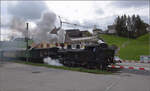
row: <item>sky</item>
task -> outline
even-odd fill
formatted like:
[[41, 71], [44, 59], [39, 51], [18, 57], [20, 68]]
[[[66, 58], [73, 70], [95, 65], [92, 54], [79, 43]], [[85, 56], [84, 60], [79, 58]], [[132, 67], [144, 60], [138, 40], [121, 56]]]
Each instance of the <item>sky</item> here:
[[[138, 1], [134, 0], [128, 1], [120, 1], [114, 0], [116, 1], [1, 1], [1, 24], [1, 28], [3, 35], [5, 35], [9, 34], [11, 30], [8, 30], [9, 25], [10, 27], [10, 22], [13, 16], [14, 17], [19, 17], [24, 19], [30, 23], [30, 27], [33, 28], [36, 26], [36, 22], [39, 20], [43, 13], [44, 12], [50, 11], [55, 13], [57, 15], [55, 16], [60, 16], [62, 21], [63, 21], [88, 27], [93, 28], [95, 24], [98, 28], [105, 30], [106, 30], [108, 25], [109, 25], [113, 24], [116, 17], [124, 14], [132, 16], [133, 14], [138, 15], [136, 14], [140, 15], [140, 16], [144, 22], [149, 23], [149, 1], [147, 0]], [[74, 26], [70, 26], [65, 24], [63, 24], [63, 28], [65, 29], [70, 28], [79, 28], [83, 29], [83, 27]], [[56, 20], [59, 21], [59, 18]]]

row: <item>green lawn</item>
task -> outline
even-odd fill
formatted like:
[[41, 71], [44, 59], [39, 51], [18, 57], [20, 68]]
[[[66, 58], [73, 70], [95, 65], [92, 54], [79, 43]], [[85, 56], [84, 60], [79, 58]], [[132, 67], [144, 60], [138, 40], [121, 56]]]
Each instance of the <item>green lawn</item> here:
[[121, 58], [131, 60], [140, 60], [140, 55], [150, 55], [150, 48], [149, 50], [150, 46], [150, 41], [149, 40], [150, 34], [147, 34], [143, 36], [138, 38], [135, 40], [130, 41], [128, 45], [124, 48], [121, 48], [119, 53]]
[[[120, 49], [119, 54], [120, 58], [127, 60], [138, 60], [140, 59], [140, 55], [150, 55], [150, 48], [149, 50], [150, 46], [150, 39], [149, 41], [150, 37], [150, 34], [146, 34], [136, 39], [131, 39], [120, 37], [113, 35], [100, 35], [100, 37], [104, 39], [107, 43], [111, 45], [114, 44], [118, 46], [119, 48], [120, 46]], [[125, 47], [123, 47], [121, 46], [125, 43], [127, 43]]]
[[114, 44], [118, 46], [118, 47], [122, 47], [120, 46], [127, 41], [132, 40], [127, 38], [117, 36], [115, 35], [110, 35], [102, 34], [98, 36], [102, 38], [103, 38], [105, 42], [106, 42], [110, 45], [113, 45]]

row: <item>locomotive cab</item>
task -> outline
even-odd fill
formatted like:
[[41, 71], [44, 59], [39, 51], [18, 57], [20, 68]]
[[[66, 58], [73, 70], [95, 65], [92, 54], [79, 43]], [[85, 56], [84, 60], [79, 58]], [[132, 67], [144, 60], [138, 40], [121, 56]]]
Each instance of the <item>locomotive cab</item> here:
[[85, 50], [92, 51], [94, 52], [98, 47], [98, 45], [87, 45], [89, 46], [85, 46]]

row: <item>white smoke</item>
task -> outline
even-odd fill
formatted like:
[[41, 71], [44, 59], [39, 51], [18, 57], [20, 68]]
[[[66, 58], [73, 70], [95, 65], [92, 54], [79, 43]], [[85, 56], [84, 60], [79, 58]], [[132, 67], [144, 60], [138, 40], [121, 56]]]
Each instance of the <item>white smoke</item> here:
[[62, 29], [61, 30], [57, 32], [58, 42], [59, 43], [64, 43], [65, 41], [65, 39], [66, 31]]
[[[62, 29], [61, 29], [56, 33], [58, 34], [53, 34], [49, 33], [56, 27], [56, 22], [58, 21], [55, 21], [59, 18], [57, 18], [55, 13], [51, 11], [47, 11], [49, 12], [44, 12], [41, 16], [41, 17], [36, 23], [36, 27], [33, 29], [30, 28], [30, 22], [29, 25], [29, 34], [28, 36], [33, 39], [33, 41], [37, 44], [44, 42], [49, 43], [64, 43], [65, 39], [65, 36], [66, 32]], [[11, 39], [13, 35], [14, 37], [15, 35], [14, 33], [20, 34], [22, 37], [26, 37], [27, 36], [26, 23], [28, 21], [22, 20], [24, 19], [14, 17], [12, 20], [11, 25], [11, 27], [9, 28], [13, 29], [14, 34], [13, 32], [10, 36]]]
[[63, 66], [60, 62], [59, 64], [59, 60], [57, 58], [56, 60], [52, 59], [50, 57], [44, 58], [43, 62], [44, 60], [44, 63], [51, 65], [59, 66]]
[[34, 42], [38, 44], [39, 43], [43, 42], [52, 43], [56, 42], [58, 39], [56, 34], [50, 34], [50, 33], [55, 27], [56, 17], [55, 13], [54, 13], [50, 11], [48, 12], [43, 13], [42, 17], [41, 18], [37, 23], [37, 27], [34, 29], [32, 33]]
[[25, 21], [25, 20], [17, 17], [13, 17], [10, 23], [10, 29], [12, 30], [10, 35], [8, 36], [12, 37], [13, 36], [14, 37], [20, 35], [24, 37], [27, 36], [26, 26]]
[[[19, 48], [24, 48], [26, 43], [25, 42], [24, 37], [28, 35], [27, 34], [25, 20], [17, 17], [13, 17], [9, 24], [9, 27], [7, 31], [6, 32], [8, 40], [11, 40], [9, 41], [3, 41], [0, 46], [2, 47], [0, 48], [7, 50], [12, 49], [10, 50], [14, 49], [12, 50]], [[18, 39], [18, 40], [15, 39], [19, 38]]]
[[49, 40], [48, 43], [56, 43], [58, 40], [58, 38], [57, 34], [50, 34], [49, 32], [48, 37]]

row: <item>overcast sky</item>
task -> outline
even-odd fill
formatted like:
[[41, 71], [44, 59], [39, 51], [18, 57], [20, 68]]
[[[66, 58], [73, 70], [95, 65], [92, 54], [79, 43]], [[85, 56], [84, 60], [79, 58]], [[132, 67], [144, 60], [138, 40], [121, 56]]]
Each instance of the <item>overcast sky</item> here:
[[[32, 22], [32, 25], [40, 18], [43, 12], [48, 11], [53, 11], [57, 16], [61, 16], [63, 21], [65, 21], [81, 25], [88, 26], [92, 26], [96, 25], [100, 28], [104, 30], [107, 29], [107, 25], [110, 25], [114, 23], [114, 19], [119, 15], [127, 14], [128, 15], [139, 14], [143, 20], [147, 23], [149, 23], [149, 2], [148, 0], [134, 1], [136, 0], [132, 1], [1, 1], [1, 29], [8, 27], [10, 21], [13, 16], [22, 18], [28, 21]], [[63, 27], [66, 28], [65, 24]], [[78, 28], [74, 26], [73, 28]]]

